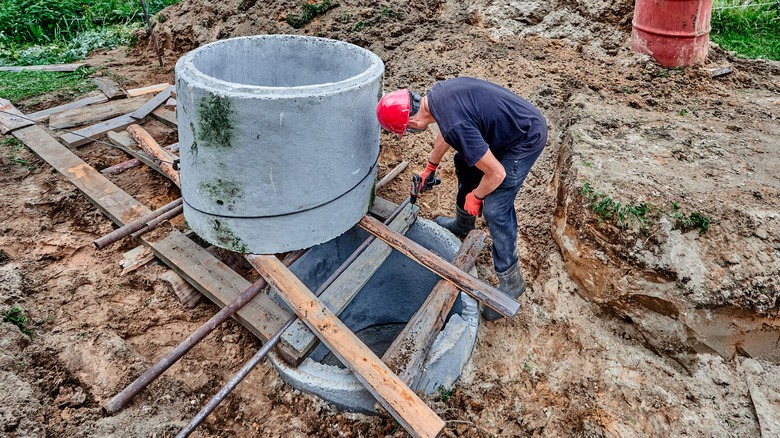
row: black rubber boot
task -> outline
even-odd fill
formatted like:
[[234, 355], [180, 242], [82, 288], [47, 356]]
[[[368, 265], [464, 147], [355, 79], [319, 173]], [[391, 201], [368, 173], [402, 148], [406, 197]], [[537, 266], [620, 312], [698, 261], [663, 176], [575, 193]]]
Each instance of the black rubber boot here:
[[[526, 291], [526, 284], [519, 266], [519, 260], [514, 265], [505, 271], [500, 273], [496, 272], [499, 282], [498, 289], [510, 297], [516, 299]], [[482, 313], [483, 318], [488, 321], [494, 321], [503, 317], [501, 314], [486, 306], [483, 306]]]
[[443, 216], [439, 216], [435, 220], [436, 223], [452, 232], [452, 233], [461, 238], [466, 236], [471, 231], [475, 229], [475, 216], [471, 215], [467, 212], [456, 205], [455, 218], [451, 218]]

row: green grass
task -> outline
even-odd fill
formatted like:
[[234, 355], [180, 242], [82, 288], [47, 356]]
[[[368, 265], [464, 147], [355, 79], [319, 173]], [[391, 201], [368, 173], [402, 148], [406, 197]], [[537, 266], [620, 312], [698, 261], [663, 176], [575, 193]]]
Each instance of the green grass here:
[[635, 227], [648, 235], [650, 226], [656, 223], [659, 218], [663, 216], [669, 217], [673, 223], [673, 228], [685, 232], [697, 229], [701, 235], [708, 231], [711, 220], [704, 213], [697, 211], [687, 214], [683, 212], [676, 202], [672, 202], [670, 211], [659, 208], [647, 202], [635, 203], [622, 203], [603, 193], [599, 193], [592, 188], [589, 182], [585, 182], [580, 190], [580, 195], [587, 201], [587, 205], [592, 212], [597, 215], [599, 222], [614, 221], [623, 231]]
[[[133, 43], [132, 34], [143, 22], [143, 15], [140, 3], [136, 0], [0, 0], [0, 65], [31, 65], [68, 62], [84, 58], [90, 51], [100, 48], [112, 48]], [[151, 15], [165, 7], [178, 2], [178, 0], [145, 0]]]
[[[19, 140], [12, 137], [7, 137], [3, 143], [8, 152], [8, 157], [10, 161], [18, 165], [26, 168], [28, 172], [32, 172], [36, 169], [36, 165], [19, 156], [19, 154], [24, 147], [23, 143]], [[4, 262], [0, 259], [0, 263]], [[6, 255], [3, 252], [1, 255]]]
[[0, 72], [0, 96], [13, 102], [17, 102], [33, 96], [50, 93], [59, 90], [60, 93], [79, 95], [96, 88], [87, 77], [93, 71], [89, 69], [80, 69], [71, 73], [33, 71], [15, 72]]
[[30, 322], [29, 318], [26, 317], [23, 310], [19, 306], [14, 306], [8, 310], [3, 313], [3, 322], [9, 322], [15, 325], [25, 334], [30, 337], [32, 337], [32, 330], [27, 327]]
[[712, 28], [710, 36], [711, 40], [727, 50], [732, 51], [743, 57], [780, 60], [780, 2], [772, 3], [767, 0], [756, 3], [771, 3], [758, 6], [742, 7], [743, 2], [739, 0], [716, 0], [713, 4], [711, 24]]
[[310, 3], [306, 2], [302, 4], [302, 10], [300, 13], [287, 15], [286, 20], [287, 23], [294, 28], [298, 29], [303, 27], [310, 23], [315, 17], [325, 14], [329, 10], [338, 5], [329, 0], [322, 0], [321, 2], [315, 3]]

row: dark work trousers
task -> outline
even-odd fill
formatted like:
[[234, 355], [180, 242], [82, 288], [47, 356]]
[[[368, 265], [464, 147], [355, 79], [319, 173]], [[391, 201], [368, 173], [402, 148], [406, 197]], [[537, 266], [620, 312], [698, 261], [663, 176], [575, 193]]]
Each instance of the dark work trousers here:
[[[517, 237], [518, 233], [517, 218], [514, 203], [518, 193], [531, 168], [543, 151], [543, 147], [538, 152], [521, 159], [503, 159], [499, 160], [505, 169], [506, 176], [502, 183], [491, 193], [485, 198], [483, 206], [483, 215], [486, 221], [493, 244], [492, 253], [495, 271], [501, 273], [512, 267], [518, 261], [517, 248]], [[468, 166], [461, 153], [457, 152], [454, 157], [455, 168], [458, 181], [457, 206], [464, 209], [466, 195], [474, 190], [479, 184], [484, 174], [475, 166]]]

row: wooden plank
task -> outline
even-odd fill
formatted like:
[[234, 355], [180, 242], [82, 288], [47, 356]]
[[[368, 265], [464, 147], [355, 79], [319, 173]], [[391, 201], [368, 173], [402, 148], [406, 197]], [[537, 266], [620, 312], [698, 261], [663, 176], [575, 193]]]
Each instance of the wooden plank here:
[[175, 98], [172, 97], [168, 99], [164, 105], [167, 107], [175, 107], [177, 106], [177, 102]]
[[123, 129], [132, 124], [140, 122], [126, 114], [109, 120], [60, 136], [60, 140], [68, 147], [77, 147], [92, 142], [95, 138], [105, 134], [110, 131]]
[[157, 93], [162, 91], [169, 87], [172, 84], [166, 83], [163, 83], [154, 85], [140, 88], [127, 90], [127, 97], [134, 97], [139, 96], [144, 94]]
[[151, 117], [173, 128], [177, 128], [178, 126], [176, 114], [174, 111], [169, 110], [165, 108], [158, 108], [151, 112]]
[[[101, 173], [105, 175], [116, 175], [121, 173], [131, 168], [140, 166], [144, 164], [139, 158], [132, 158], [134, 159], [127, 160], [101, 170]], [[164, 149], [170, 152], [178, 152], [179, 148], [179, 144], [175, 142], [174, 144], [164, 147]], [[110, 138], [113, 131], [108, 133], [110, 141], [114, 142]], [[130, 155], [134, 156], [133, 154]]]
[[93, 77], [92, 81], [108, 99], [122, 98], [127, 96], [127, 92], [123, 89], [114, 81], [107, 77]]
[[[365, 250], [327, 289], [323, 291], [319, 298], [335, 315], [340, 315], [347, 306], [380, 267], [391, 253], [392, 248], [377, 238]], [[318, 344], [318, 339], [307, 327], [303, 321], [298, 320], [283, 334], [281, 340], [293, 353], [294, 363], [299, 364], [305, 359]], [[390, 228], [400, 233], [405, 234], [414, 222], [420, 209], [410, 204], [389, 224]]]
[[376, 196], [372, 207], [370, 213], [376, 217], [381, 218], [383, 221], [387, 218], [397, 209], [399, 205], [395, 203], [381, 197]]
[[155, 257], [152, 251], [147, 246], [139, 246], [124, 253], [119, 263], [122, 268], [120, 275], [123, 276], [140, 268], [153, 261]]
[[[440, 280], [434, 287], [424, 303], [413, 316], [385, 353], [382, 359], [385, 364], [401, 378], [406, 384], [411, 385], [416, 377], [421, 371], [426, 357], [438, 334], [443, 327], [449, 313], [460, 292], [455, 286], [444, 280]], [[485, 232], [478, 230], [473, 230], [464, 240], [458, 252], [453, 259], [452, 264], [466, 272], [472, 269], [479, 254], [484, 247], [487, 236]]]
[[[15, 131], [14, 135], [74, 184], [95, 206], [120, 226], [149, 213], [149, 209], [114, 184], [54, 139], [48, 132], [37, 126], [31, 126]], [[161, 240], [153, 242], [141, 237], [141, 242], [152, 249], [156, 256], [216, 304], [222, 306], [231, 302], [242, 292], [250, 286], [249, 282], [179, 231], [173, 231]], [[259, 294], [239, 311], [236, 317], [241, 323], [262, 340], [266, 340], [279, 330], [291, 314], [265, 294]]]
[[77, 108], [81, 108], [89, 105], [107, 102], [108, 98], [101, 93], [99, 95], [88, 97], [71, 102], [34, 113], [28, 115], [28, 118], [38, 121], [42, 121], [48, 119], [51, 115]]
[[353, 372], [355, 376], [395, 419], [414, 437], [435, 437], [444, 428], [444, 422], [375, 355], [297, 278], [273, 255], [254, 256], [254, 266], [267, 281], [278, 290], [280, 295], [294, 311], [322, 340], [335, 355]]
[[143, 97], [110, 101], [105, 103], [67, 110], [54, 114], [49, 117], [49, 126], [53, 129], [65, 129], [73, 127], [96, 123], [134, 111], [143, 106], [150, 98], [141, 96]]
[[194, 308], [202, 301], [203, 295], [194, 288], [173, 271], [169, 270], [160, 275], [159, 278], [160, 282], [176, 296], [184, 307], [190, 309]]
[[34, 66], [8, 66], [0, 67], [0, 71], [14, 72], [33, 71], [63, 72], [72, 72], [82, 67], [89, 66], [85, 63], [73, 63], [71, 64], [38, 65]]
[[446, 280], [452, 282], [455, 286], [507, 317], [513, 317], [521, 308], [519, 303], [497, 289], [471, 276], [447, 262], [439, 256], [403, 235], [394, 231], [370, 216], [365, 216], [357, 223], [367, 231], [432, 271]]
[[14, 130], [32, 125], [36, 122], [30, 120], [22, 113], [12, 105], [10, 101], [0, 98], [0, 133], [5, 134]]
[[170, 97], [173, 90], [174, 86], [171, 85], [156, 95], [140, 108], [132, 112], [129, 116], [137, 120], [142, 120], [147, 116], [155, 109], [163, 104]]

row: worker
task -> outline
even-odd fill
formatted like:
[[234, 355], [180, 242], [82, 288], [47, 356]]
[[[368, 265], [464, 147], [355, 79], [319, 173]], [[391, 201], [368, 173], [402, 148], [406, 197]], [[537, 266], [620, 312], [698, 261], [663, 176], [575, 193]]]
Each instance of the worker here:
[[[377, 117], [381, 126], [401, 138], [407, 132], [422, 132], [435, 122], [439, 127], [426, 168], [419, 174], [422, 187], [434, 187], [429, 182], [435, 179], [436, 170], [445, 154], [451, 148], [455, 149], [454, 161], [458, 184], [454, 218], [437, 217], [436, 222], [461, 238], [475, 228], [476, 217], [483, 215], [493, 242], [492, 256], [500, 290], [515, 300], [527, 289], [519, 264], [517, 246], [518, 227], [514, 203], [518, 193], [532, 166], [541, 154], [547, 140], [547, 123], [540, 111], [527, 101], [508, 89], [484, 80], [468, 77], [458, 77], [434, 84], [426, 96], [422, 96], [407, 89], [396, 90], [383, 96], [377, 106]], [[499, 313], [485, 306], [482, 311], [483, 317], [491, 322], [502, 317]]]

